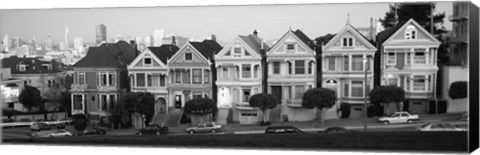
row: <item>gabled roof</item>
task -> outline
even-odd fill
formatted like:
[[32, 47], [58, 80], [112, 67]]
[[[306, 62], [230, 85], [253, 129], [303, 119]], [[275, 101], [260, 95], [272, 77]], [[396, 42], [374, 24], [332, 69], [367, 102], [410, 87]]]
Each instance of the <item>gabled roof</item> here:
[[216, 41], [212, 40], [205, 40], [202, 42], [188, 42], [207, 59], [212, 57], [214, 55], [218, 53], [222, 49], [221, 45], [219, 45]]
[[384, 44], [382, 43], [384, 42], [392, 35], [404, 25], [407, 21], [402, 21], [398, 23], [392, 27], [389, 28], [379, 33], [378, 32], [377, 38], [376, 40], [378, 45]]
[[312, 40], [300, 30], [297, 29], [295, 32], [293, 32], [298, 38], [313, 50], [315, 45], [316, 44], [312, 41], [314, 40]]
[[165, 64], [167, 64], [167, 59], [172, 57], [179, 49], [177, 46], [169, 44], [163, 44], [162, 46], [158, 47], [148, 47], [149, 50], [158, 58]]
[[373, 42], [367, 38], [359, 31], [353, 26], [349, 23], [348, 23], [335, 35], [334, 35], [332, 39], [330, 39], [324, 47], [324, 48], [328, 48], [338, 41], [339, 40], [345, 32], [350, 31], [354, 36], [359, 37], [360, 37], [359, 40], [363, 40], [362, 42], [366, 43], [366, 46], [372, 48], [372, 49], [376, 49], [376, 48]]
[[[37, 58], [30, 58], [14, 56], [10, 56], [12, 57], [2, 59], [2, 66], [5, 68], [10, 68], [12, 74], [36, 74], [51, 73], [55, 73], [62, 72], [62, 67], [61, 69], [62, 64], [59, 63], [54, 60], [48, 61], [41, 60]], [[23, 64], [27, 66], [25, 71], [19, 71], [20, 67], [18, 65]], [[41, 65], [51, 65], [50, 69], [44, 67]]]
[[124, 41], [120, 41], [116, 43], [105, 43], [97, 47], [90, 47], [86, 56], [73, 65], [73, 67], [125, 67], [134, 60], [138, 51], [132, 46]]
[[[260, 54], [261, 49], [261, 45], [260, 42], [262, 42], [261, 39], [254, 35], [251, 34], [247, 36], [238, 35], [239, 38], [241, 39], [257, 53]], [[262, 43], [264, 47], [264, 49], [268, 50], [270, 48], [266, 43]]]

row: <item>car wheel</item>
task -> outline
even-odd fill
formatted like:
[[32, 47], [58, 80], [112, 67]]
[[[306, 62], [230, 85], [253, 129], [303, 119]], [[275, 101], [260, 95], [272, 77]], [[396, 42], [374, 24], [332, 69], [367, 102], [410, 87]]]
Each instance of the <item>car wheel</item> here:
[[210, 131], [213, 133], [215, 133], [217, 131], [213, 129], [213, 130]]
[[142, 135], [141, 131], [138, 135]]
[[194, 130], [190, 130], [190, 134], [194, 134]]
[[390, 123], [389, 121], [384, 121], [385, 126], [386, 125]]
[[407, 123], [410, 124], [414, 121], [411, 120], [407, 120]]

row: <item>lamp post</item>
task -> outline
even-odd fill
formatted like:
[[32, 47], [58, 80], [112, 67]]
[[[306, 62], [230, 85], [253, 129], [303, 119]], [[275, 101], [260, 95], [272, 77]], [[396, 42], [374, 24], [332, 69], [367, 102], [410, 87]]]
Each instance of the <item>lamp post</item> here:
[[365, 77], [364, 86], [365, 84], [364, 93], [364, 101], [363, 112], [364, 130], [365, 132], [367, 129], [367, 90], [368, 92], [367, 83], [367, 63], [368, 59], [366, 56], [363, 61], [365, 73], [364, 71], [364, 79]]

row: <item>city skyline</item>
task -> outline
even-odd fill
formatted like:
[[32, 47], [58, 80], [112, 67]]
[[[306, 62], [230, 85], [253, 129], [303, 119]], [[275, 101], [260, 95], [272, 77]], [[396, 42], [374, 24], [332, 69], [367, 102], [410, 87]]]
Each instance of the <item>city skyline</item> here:
[[[45, 40], [48, 33], [56, 43], [64, 42], [64, 29], [68, 24], [71, 44], [73, 37], [82, 37], [86, 43], [95, 41], [95, 25], [104, 24], [107, 28], [107, 42], [117, 35], [128, 36], [153, 35], [155, 29], [164, 29], [164, 35], [175, 34], [200, 40], [215, 34], [220, 41], [229, 42], [237, 35], [251, 34], [256, 29], [260, 31], [259, 36], [266, 40], [276, 40], [289, 29], [299, 29], [305, 32], [311, 39], [330, 33], [336, 33], [346, 22], [350, 13], [350, 23], [356, 27], [369, 27], [370, 18], [378, 19], [383, 17], [390, 3], [354, 3], [350, 4], [308, 4], [286, 5], [263, 5], [241, 6], [220, 6], [172, 7], [119, 8], [69, 9], [40, 9], [18, 10], [0, 10], [0, 36], [8, 34], [10, 38], [20, 37], [24, 40], [31, 40], [34, 36], [39, 40]], [[445, 12], [446, 16], [444, 25], [447, 29], [451, 30], [451, 23], [448, 19], [448, 15], [452, 14], [452, 2], [437, 2], [435, 13]], [[158, 15], [157, 21], [152, 18], [141, 18], [150, 15]], [[132, 19], [133, 24], [127, 24], [128, 19]], [[363, 11], [365, 7], [369, 8], [368, 12]], [[191, 17], [190, 14], [194, 14], [199, 17]], [[36, 24], [27, 24], [40, 20]], [[329, 20], [329, 24], [324, 23]], [[87, 18], [87, 20], [78, 20]], [[231, 23], [239, 23], [238, 25]]]

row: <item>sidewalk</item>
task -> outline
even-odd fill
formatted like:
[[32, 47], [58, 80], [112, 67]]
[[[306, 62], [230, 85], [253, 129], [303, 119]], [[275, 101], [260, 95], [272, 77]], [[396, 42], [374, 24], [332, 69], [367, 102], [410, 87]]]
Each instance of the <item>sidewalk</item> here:
[[[325, 120], [324, 124], [319, 123], [319, 120], [300, 122], [272, 122], [272, 125], [292, 125], [298, 128], [303, 129], [308, 129], [323, 128], [333, 126], [344, 126], [342, 127], [351, 126], [361, 126], [365, 123], [362, 118], [356, 118], [354, 119], [339, 119]], [[420, 114], [419, 116], [420, 120], [417, 122], [447, 121], [455, 121], [460, 119], [462, 113], [451, 113], [449, 114]], [[236, 132], [258, 130], [265, 130], [266, 126], [259, 126], [259, 123], [253, 124], [242, 124], [233, 123], [229, 124], [223, 124], [225, 130], [230, 131]], [[127, 129], [119, 129], [111, 130], [106, 133], [109, 135], [134, 135], [137, 131], [134, 127]], [[185, 129], [190, 125], [186, 124], [182, 124], [176, 127], [169, 127], [169, 133], [176, 134], [181, 133], [185, 133]], [[366, 122], [369, 124], [376, 124], [380, 125], [381, 123], [378, 122], [376, 116], [371, 118], [367, 118]]]

